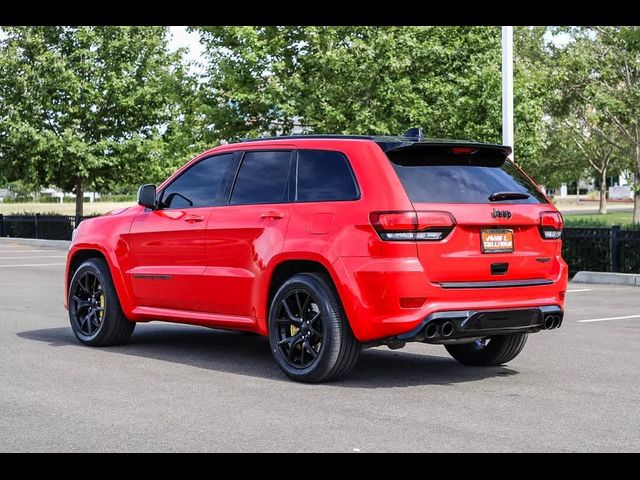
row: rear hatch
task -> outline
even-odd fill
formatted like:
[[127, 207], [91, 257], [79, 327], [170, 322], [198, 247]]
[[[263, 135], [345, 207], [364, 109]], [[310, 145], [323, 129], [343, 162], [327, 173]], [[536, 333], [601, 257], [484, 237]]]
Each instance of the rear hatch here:
[[[386, 152], [418, 215], [422, 212], [449, 212], [455, 225], [442, 241], [416, 241], [419, 258], [430, 280], [435, 283], [454, 282], [482, 282], [545, 279], [551, 275], [561, 243], [556, 239], [544, 239], [541, 227], [541, 217], [548, 215], [561, 221], [561, 217], [535, 184], [512, 162], [506, 158], [510, 151], [507, 147], [467, 144], [416, 144], [399, 147]], [[426, 213], [426, 222], [419, 222], [428, 226], [433, 214]]]

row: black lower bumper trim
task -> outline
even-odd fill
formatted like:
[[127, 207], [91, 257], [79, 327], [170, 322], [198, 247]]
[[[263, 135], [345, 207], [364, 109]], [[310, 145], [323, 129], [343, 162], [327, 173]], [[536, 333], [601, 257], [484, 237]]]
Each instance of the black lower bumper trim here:
[[539, 279], [532, 279], [528, 280], [493, 281], [452, 282], [440, 282], [439, 284], [442, 288], [449, 289], [478, 288], [503, 288], [518, 287], [539, 286], [553, 284], [553, 280]]
[[[542, 306], [530, 308], [503, 310], [454, 311], [442, 312], [437, 312], [430, 315], [417, 327], [411, 331], [397, 336], [394, 340], [399, 342], [420, 341], [435, 343], [440, 343], [444, 340], [451, 340], [475, 337], [484, 337], [503, 334], [516, 333], [532, 333], [537, 332], [545, 328], [545, 319], [551, 316], [554, 320], [552, 328], [557, 328], [562, 324], [563, 312], [559, 306]], [[453, 332], [449, 335], [443, 335], [440, 327], [449, 322], [453, 323]], [[438, 325], [435, 336], [428, 337], [427, 327], [433, 324]], [[430, 333], [434, 331], [432, 326]]]

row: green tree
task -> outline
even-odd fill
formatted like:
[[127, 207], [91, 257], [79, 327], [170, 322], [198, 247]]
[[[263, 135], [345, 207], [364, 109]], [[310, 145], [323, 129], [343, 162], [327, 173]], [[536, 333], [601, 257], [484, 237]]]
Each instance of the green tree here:
[[114, 183], [122, 183], [154, 173], [166, 160], [166, 136], [172, 120], [179, 117], [177, 97], [184, 95], [182, 52], [169, 53], [167, 49], [167, 27], [105, 27], [3, 27], [5, 37], [0, 43], [0, 169], [9, 180], [20, 178], [33, 185], [53, 185], [77, 195], [76, 214], [83, 215], [82, 197], [87, 189], [103, 189]]
[[[466, 138], [500, 143], [501, 131], [500, 27], [306, 27], [239, 27], [197, 27], [212, 67], [206, 89], [213, 135], [230, 140], [268, 134], [288, 134], [297, 125], [307, 133], [399, 134], [411, 127], [422, 126], [428, 136]], [[539, 66], [543, 48], [544, 28], [517, 27], [516, 32], [516, 131], [517, 157], [533, 164], [541, 160], [545, 130], [542, 125], [545, 86], [541, 82], [545, 77]]]
[[575, 175], [571, 179], [576, 180], [585, 174], [595, 176], [600, 186], [599, 214], [607, 214], [607, 191], [606, 180], [609, 175], [618, 172], [626, 166], [626, 156], [630, 153], [624, 142], [620, 142], [620, 135], [617, 129], [610, 123], [609, 118], [586, 97], [583, 92], [575, 88], [576, 80], [580, 82], [591, 68], [585, 61], [587, 57], [576, 56], [576, 50], [561, 48], [553, 48], [547, 64], [553, 65], [553, 69], [549, 69], [549, 84], [553, 93], [548, 104], [548, 110], [552, 117], [549, 123], [550, 130], [549, 137], [555, 141], [550, 153], [559, 157], [564, 164], [575, 167]]
[[296, 78], [293, 87], [297, 101], [296, 113], [314, 130], [341, 133], [401, 133], [410, 127], [422, 126], [427, 136], [468, 138], [491, 141], [500, 141], [500, 30], [496, 27], [312, 27], [307, 30], [308, 45], [300, 62], [302, 75]]
[[534, 161], [525, 162], [526, 171], [539, 183], [549, 189], [559, 188], [562, 183], [570, 183], [581, 177], [586, 173], [585, 164], [577, 153], [577, 148], [568, 133], [565, 125], [557, 118], [545, 113], [543, 119], [543, 131], [542, 136], [544, 143], [543, 149]]
[[635, 195], [633, 219], [633, 223], [640, 223], [640, 27], [617, 27], [583, 27], [568, 29], [572, 40], [562, 51], [563, 61], [567, 66], [563, 95], [593, 107], [594, 111], [617, 133], [616, 138], [606, 140], [622, 152], [631, 151], [635, 181], [634, 188]]
[[617, 169], [624, 157], [617, 141], [618, 133], [606, 124], [602, 125], [597, 113], [587, 108], [580, 111], [571, 116], [564, 119], [563, 124], [570, 139], [576, 147], [576, 153], [575, 157], [590, 167], [590, 169], [598, 179], [600, 188], [599, 203], [599, 214], [607, 214], [607, 186], [606, 182], [607, 176]]
[[547, 153], [551, 123], [548, 112], [552, 94], [549, 58], [550, 52], [548, 41], [544, 38], [548, 27], [537, 27], [521, 26], [514, 28], [514, 152], [516, 161], [526, 168], [529, 173], [535, 174], [538, 181], [545, 181], [548, 186], [552, 185], [558, 177], [558, 170], [551, 167]]

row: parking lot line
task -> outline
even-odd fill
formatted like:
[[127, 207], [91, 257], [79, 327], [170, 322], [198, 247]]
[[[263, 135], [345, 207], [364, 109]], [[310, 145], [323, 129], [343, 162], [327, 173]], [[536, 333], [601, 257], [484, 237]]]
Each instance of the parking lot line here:
[[27, 267], [50, 266], [63, 266], [66, 264], [62, 263], [48, 263], [46, 264], [29, 264], [9, 265], [0, 265], [0, 268], [8, 268]]
[[586, 292], [592, 291], [592, 289], [584, 288], [586, 289], [577, 289], [567, 290], [567, 293], [571, 293]]
[[576, 321], [579, 323], [588, 323], [592, 322], [609, 321], [614, 320], [633, 319], [640, 318], [640, 315], [631, 315], [629, 316], [611, 317], [594, 319], [580, 320]]
[[41, 256], [24, 256], [4, 257], [0, 256], [0, 260], [6, 260], [25, 259], [31, 259], [52, 258], [64, 258], [67, 256], [65, 255], [45, 255]]

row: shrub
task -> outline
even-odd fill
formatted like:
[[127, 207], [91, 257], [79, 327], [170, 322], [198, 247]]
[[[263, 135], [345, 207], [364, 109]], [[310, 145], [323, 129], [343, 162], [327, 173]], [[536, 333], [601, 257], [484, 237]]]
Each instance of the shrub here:
[[136, 194], [115, 194], [113, 195], [102, 195], [100, 198], [96, 199], [96, 202], [136, 202]]
[[[611, 227], [611, 223], [605, 219], [600, 219], [596, 217], [592, 219], [577, 218], [573, 218], [570, 216], [564, 216], [564, 222], [565, 228], [589, 228], [598, 227], [609, 228]], [[640, 230], [640, 224], [628, 223], [618, 225], [623, 230]]]

